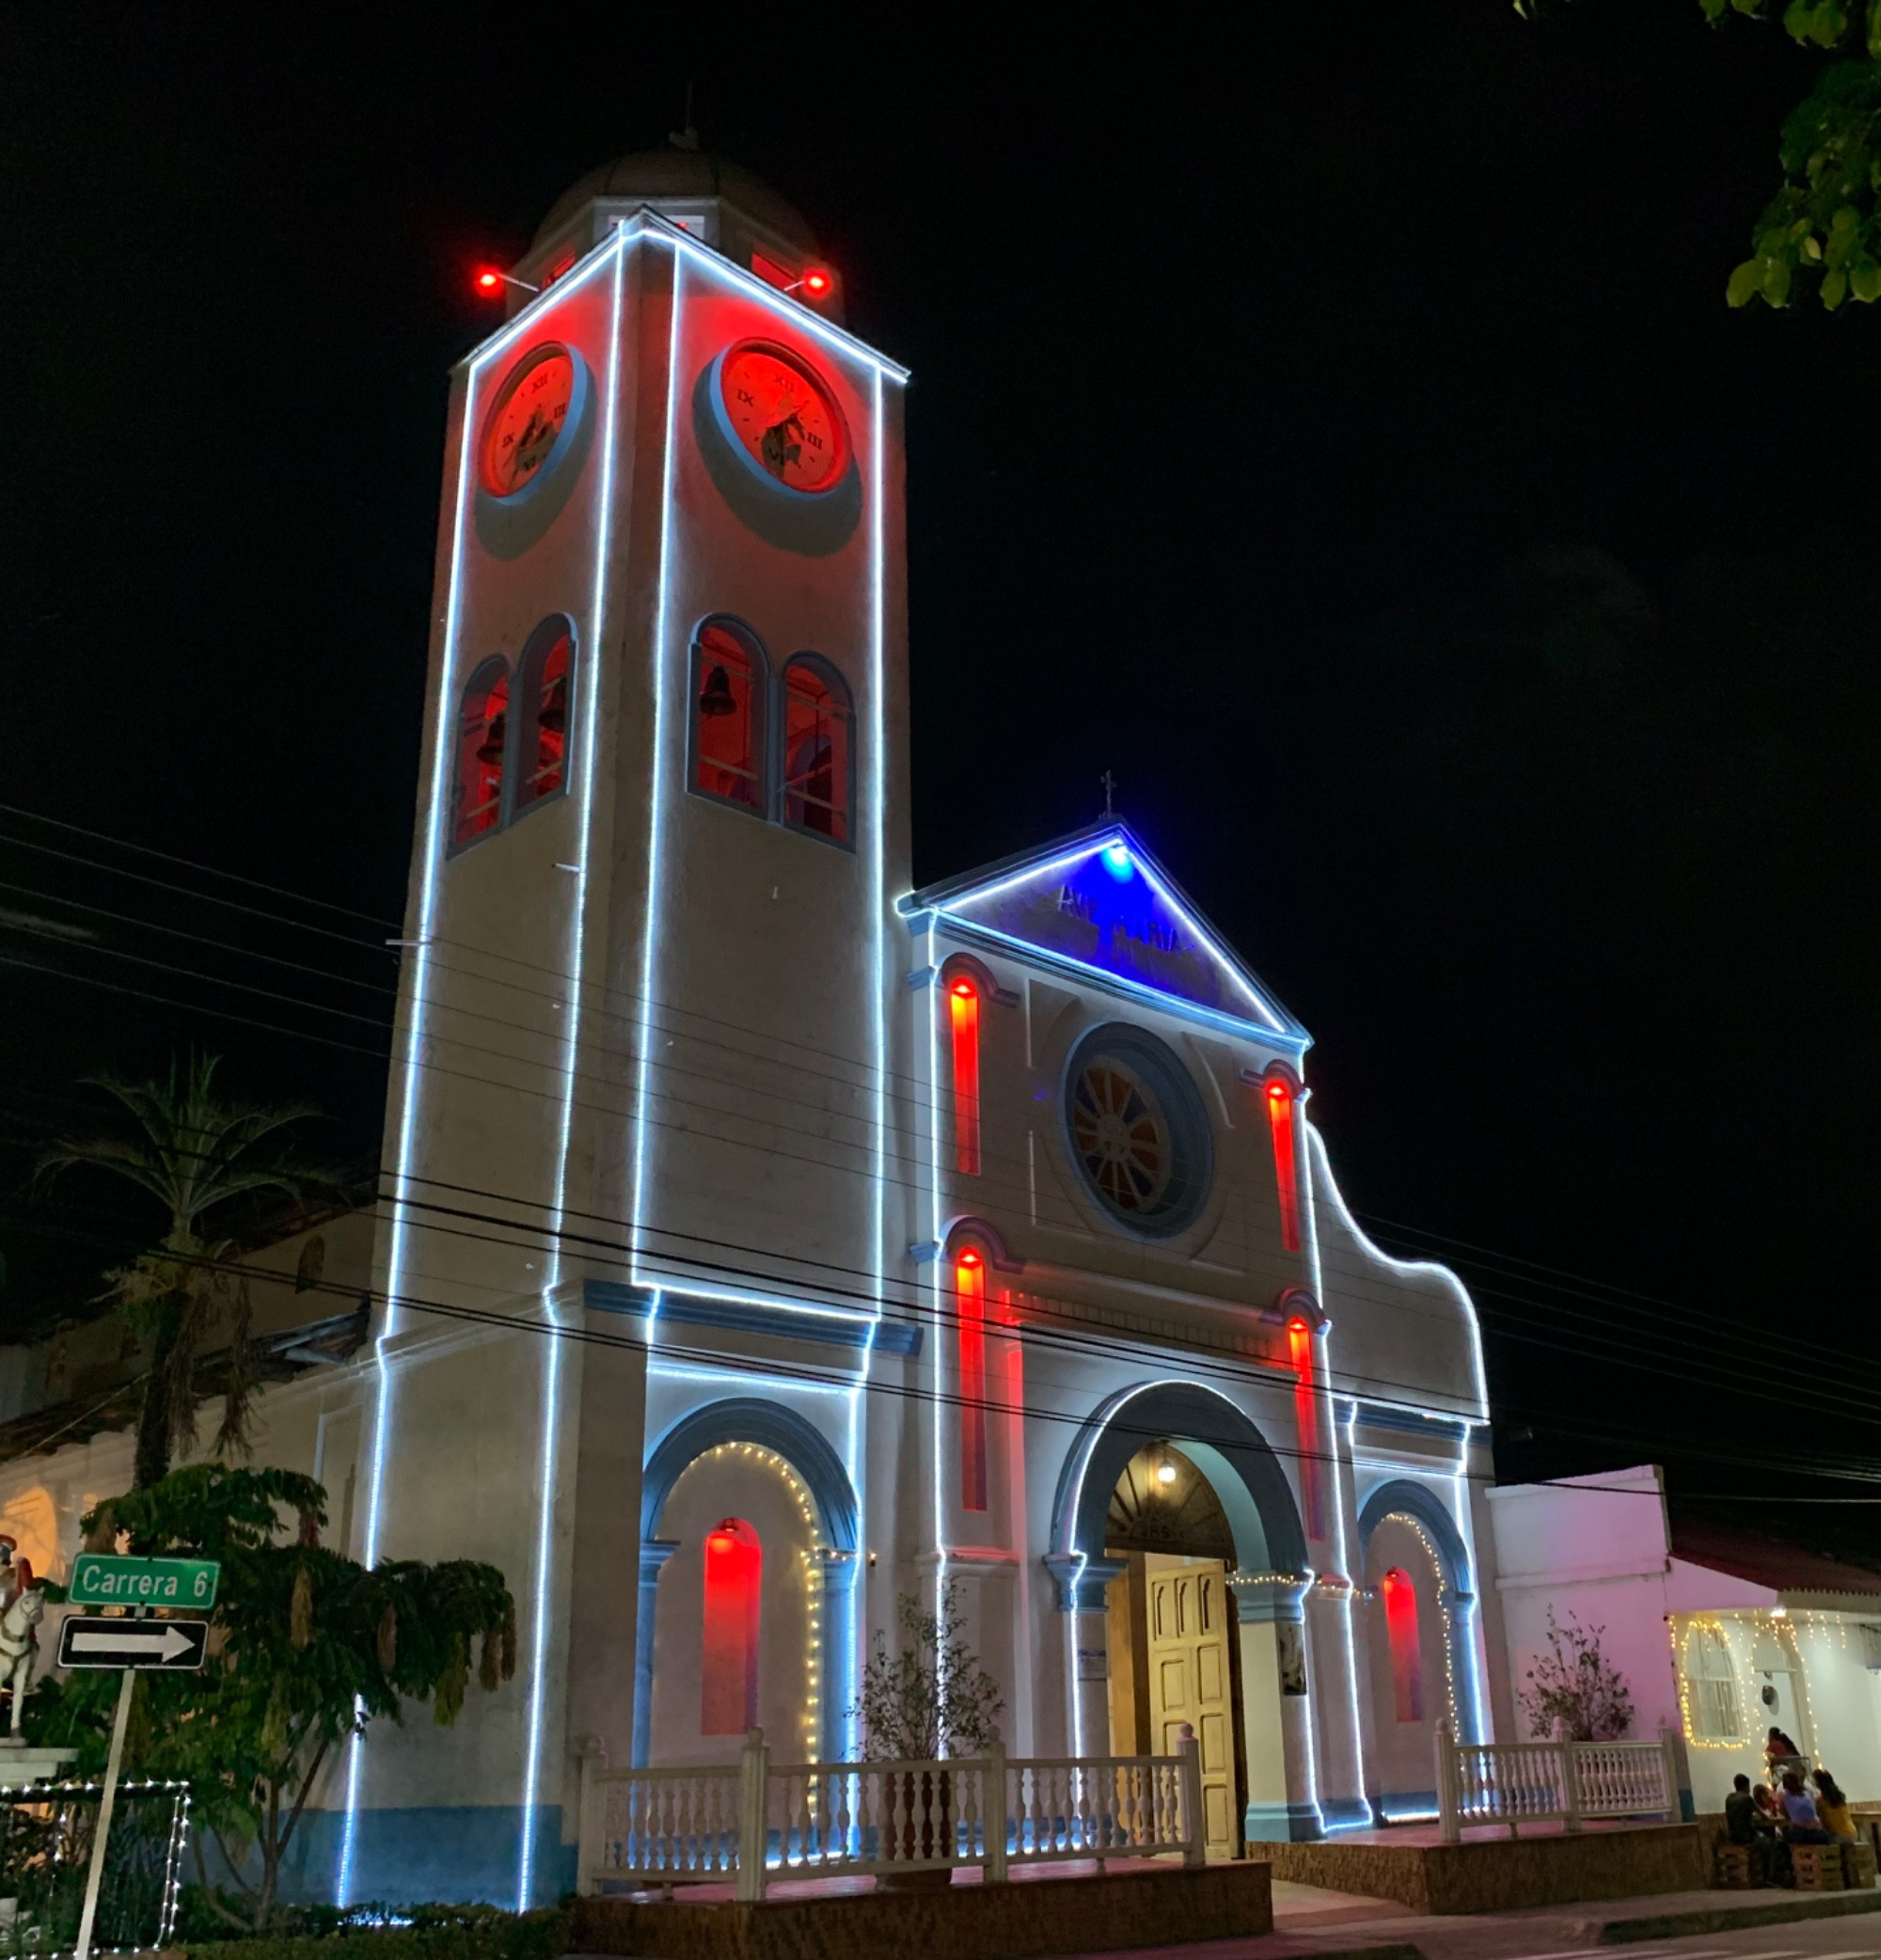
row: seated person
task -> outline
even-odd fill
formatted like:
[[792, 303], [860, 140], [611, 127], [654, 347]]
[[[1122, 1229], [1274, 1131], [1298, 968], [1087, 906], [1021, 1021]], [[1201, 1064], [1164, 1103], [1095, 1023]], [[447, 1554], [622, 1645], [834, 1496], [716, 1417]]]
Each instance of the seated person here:
[[1765, 1828], [1773, 1829], [1783, 1820], [1782, 1807], [1767, 1784], [1758, 1783], [1752, 1790], [1753, 1801], [1759, 1813], [1760, 1820]]
[[1817, 1768], [1813, 1778], [1817, 1786], [1815, 1804], [1820, 1823], [1837, 1839], [1855, 1842], [1857, 1833], [1848, 1809], [1848, 1800], [1831, 1774], [1825, 1769]]
[[1753, 1883], [1767, 1883], [1771, 1875], [1771, 1853], [1774, 1838], [1774, 1825], [1760, 1808], [1747, 1777], [1741, 1774], [1734, 1778], [1734, 1788], [1723, 1804], [1728, 1842], [1749, 1849], [1749, 1867]]
[[1782, 1803], [1786, 1820], [1784, 1834], [1790, 1843], [1827, 1843], [1831, 1841], [1829, 1832], [1823, 1827], [1813, 1800], [1804, 1787], [1801, 1778], [1794, 1771], [1789, 1771], [1782, 1778]]

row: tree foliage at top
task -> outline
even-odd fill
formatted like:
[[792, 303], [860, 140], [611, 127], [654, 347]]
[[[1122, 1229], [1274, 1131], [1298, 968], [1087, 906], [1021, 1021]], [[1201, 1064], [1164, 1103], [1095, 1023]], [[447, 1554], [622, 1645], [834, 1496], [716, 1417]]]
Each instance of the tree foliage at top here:
[[1604, 1627], [1585, 1627], [1571, 1611], [1566, 1628], [1557, 1623], [1552, 1606], [1548, 1609], [1547, 1650], [1525, 1674], [1528, 1684], [1517, 1696], [1534, 1736], [1546, 1739], [1558, 1733], [1576, 1741], [1614, 1741], [1627, 1735], [1636, 1713], [1628, 1683], [1603, 1652]]
[[[1785, 181], [1754, 227], [1752, 256], [1731, 272], [1727, 290], [1729, 304], [1739, 308], [1756, 297], [1778, 308], [1788, 305], [1799, 277], [1819, 277], [1818, 297], [1831, 311], [1850, 298], [1870, 304], [1881, 296], [1881, 0], [1789, 0], [1781, 13], [1781, 24], [1795, 40], [1836, 56], [1821, 71], [1814, 90], [1782, 123], [1779, 155]], [[1767, 0], [1699, 0], [1708, 21], [1721, 22], [1728, 13], [1763, 16]]]
[[[1706, 20], [1715, 26], [1733, 14], [1765, 22], [1774, 17], [1797, 44], [1836, 56], [1823, 69], [1812, 92], [1782, 123], [1778, 150], [1785, 180], [1753, 228], [1752, 256], [1731, 271], [1727, 285], [1727, 303], [1737, 308], [1758, 298], [1773, 308], [1786, 308], [1802, 279], [1816, 277], [1821, 303], [1832, 311], [1851, 298], [1869, 304], [1881, 297], [1881, 0], [1697, 0]], [[1516, 12], [1532, 21], [1541, 10], [1541, 0], [1513, 0]]]
[[194, 1370], [206, 1336], [227, 1317], [230, 1324], [230, 1367], [216, 1449], [239, 1455], [247, 1447], [249, 1305], [245, 1282], [228, 1269], [241, 1246], [218, 1225], [232, 1201], [267, 1191], [295, 1199], [339, 1188], [332, 1175], [282, 1154], [280, 1131], [313, 1112], [303, 1106], [266, 1107], [224, 1101], [214, 1091], [218, 1057], [192, 1057], [186, 1067], [172, 1066], [167, 1081], [133, 1083], [101, 1077], [94, 1083], [116, 1099], [135, 1123], [134, 1135], [60, 1139], [40, 1160], [42, 1176], [84, 1165], [122, 1178], [155, 1198], [167, 1213], [167, 1227], [156, 1244], [108, 1276], [104, 1296], [153, 1345], [136, 1437], [134, 1476], [138, 1486], [154, 1485], [196, 1441]]
[[[245, 1931], [266, 1931], [273, 1916], [281, 1863], [320, 1774], [336, 1747], [375, 1719], [401, 1721], [406, 1700], [430, 1700], [436, 1723], [455, 1721], [476, 1661], [481, 1684], [491, 1692], [514, 1673], [517, 1635], [514, 1604], [500, 1571], [475, 1561], [385, 1561], [371, 1571], [318, 1542], [326, 1502], [321, 1485], [294, 1472], [199, 1463], [101, 1505], [84, 1520], [89, 1549], [213, 1557], [223, 1565], [203, 1670], [143, 1675], [131, 1739], [133, 1763], [142, 1775], [187, 1779], [193, 1792], [198, 1876], [208, 1885], [201, 1833], [213, 1833], [244, 1892], [246, 1920], [217, 1907]], [[85, 1670], [36, 1691], [28, 1718], [34, 1741], [79, 1746], [81, 1774], [97, 1769], [119, 1676], [107, 1670]]]

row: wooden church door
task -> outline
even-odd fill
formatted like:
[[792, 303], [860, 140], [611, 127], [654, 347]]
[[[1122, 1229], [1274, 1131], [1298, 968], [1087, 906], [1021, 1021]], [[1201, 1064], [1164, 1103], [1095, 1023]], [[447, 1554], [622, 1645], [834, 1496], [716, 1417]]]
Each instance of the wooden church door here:
[[1152, 1747], [1157, 1754], [1177, 1754], [1183, 1722], [1191, 1724], [1198, 1740], [1207, 1852], [1211, 1858], [1236, 1856], [1232, 1699], [1224, 1565], [1218, 1560], [1186, 1561], [1151, 1555], [1145, 1560]]

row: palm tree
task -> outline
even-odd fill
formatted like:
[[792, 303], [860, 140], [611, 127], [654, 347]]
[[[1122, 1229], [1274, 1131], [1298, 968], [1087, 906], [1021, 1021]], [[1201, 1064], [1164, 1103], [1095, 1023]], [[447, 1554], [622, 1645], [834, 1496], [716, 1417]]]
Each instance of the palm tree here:
[[193, 1057], [182, 1070], [173, 1062], [167, 1083], [91, 1079], [128, 1111], [142, 1132], [129, 1138], [60, 1139], [40, 1160], [42, 1176], [83, 1164], [119, 1175], [156, 1197], [168, 1213], [168, 1226], [161, 1241], [109, 1275], [105, 1299], [154, 1342], [136, 1436], [134, 1483], [140, 1490], [163, 1479], [174, 1456], [197, 1442], [193, 1369], [205, 1336], [228, 1310], [232, 1317], [229, 1378], [216, 1452], [245, 1455], [247, 1447], [249, 1304], [245, 1280], [228, 1268], [241, 1248], [235, 1238], [217, 1236], [209, 1215], [245, 1194], [271, 1191], [294, 1198], [340, 1188], [333, 1175], [277, 1154], [282, 1129], [313, 1113], [308, 1106], [263, 1107], [222, 1102], [213, 1092], [218, 1057]]

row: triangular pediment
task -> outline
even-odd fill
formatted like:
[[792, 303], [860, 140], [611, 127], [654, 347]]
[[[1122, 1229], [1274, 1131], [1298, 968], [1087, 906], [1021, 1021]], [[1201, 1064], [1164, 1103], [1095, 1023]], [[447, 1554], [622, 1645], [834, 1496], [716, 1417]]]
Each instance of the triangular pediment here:
[[1138, 839], [1119, 821], [1114, 820], [916, 893], [902, 907], [909, 913], [930, 912], [949, 925], [1178, 1003], [1248, 1025], [1292, 1046], [1306, 1043], [1306, 1032], [1212, 928]]

